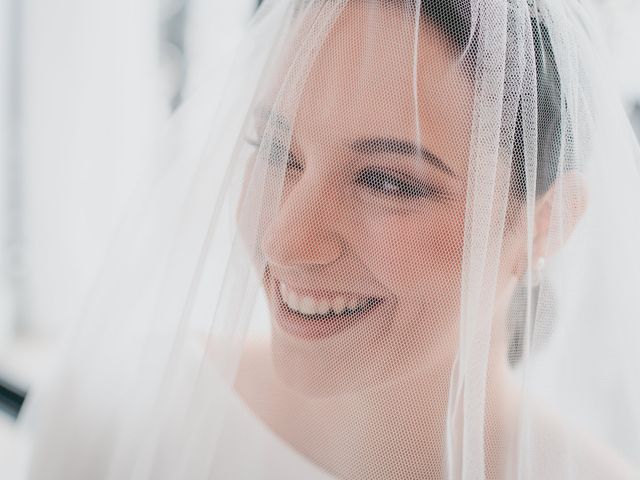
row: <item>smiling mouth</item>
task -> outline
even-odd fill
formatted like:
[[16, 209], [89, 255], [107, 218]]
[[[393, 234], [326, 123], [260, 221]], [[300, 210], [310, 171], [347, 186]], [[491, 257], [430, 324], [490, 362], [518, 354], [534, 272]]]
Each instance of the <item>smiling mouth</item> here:
[[347, 317], [365, 313], [382, 303], [382, 299], [374, 297], [365, 297], [354, 295], [335, 295], [328, 297], [320, 298], [312, 296], [300, 294], [288, 287], [283, 283], [277, 281], [279, 297], [282, 306], [292, 313], [302, 316], [311, 320], [326, 320], [341, 317]]
[[384, 299], [376, 297], [369, 297], [350, 293], [306, 292], [297, 291], [270, 275], [270, 292], [276, 308], [275, 313], [275, 319], [280, 327], [290, 335], [308, 340], [326, 338], [337, 334], [374, 314], [378, 306], [384, 303]]

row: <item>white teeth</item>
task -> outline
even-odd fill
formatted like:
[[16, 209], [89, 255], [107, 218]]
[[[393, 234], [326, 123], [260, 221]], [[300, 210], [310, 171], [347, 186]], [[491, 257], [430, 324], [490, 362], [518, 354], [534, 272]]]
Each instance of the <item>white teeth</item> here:
[[299, 311], [304, 314], [308, 315], [312, 315], [316, 313], [316, 303], [311, 297], [306, 296], [301, 299], [299, 306]]
[[327, 314], [330, 310], [330, 305], [328, 301], [326, 300], [320, 300], [317, 304], [317, 313], [323, 315]]
[[332, 308], [334, 312], [334, 313], [338, 315], [343, 313], [345, 309], [345, 302], [346, 304], [344, 297], [340, 296], [338, 296], [333, 300], [332, 304]]
[[288, 296], [287, 305], [293, 310], [299, 311], [299, 299], [295, 292], [288, 292]]
[[305, 315], [326, 315], [330, 313], [335, 315], [339, 315], [345, 312], [352, 312], [367, 304], [370, 299], [353, 296], [338, 296], [332, 299], [316, 299], [310, 296], [298, 295], [295, 291], [291, 290], [283, 283], [279, 283], [278, 288], [283, 302], [292, 310]]
[[288, 294], [286, 285], [282, 283], [279, 283], [279, 288], [282, 298], [283, 299], [286, 304], [288, 300]]

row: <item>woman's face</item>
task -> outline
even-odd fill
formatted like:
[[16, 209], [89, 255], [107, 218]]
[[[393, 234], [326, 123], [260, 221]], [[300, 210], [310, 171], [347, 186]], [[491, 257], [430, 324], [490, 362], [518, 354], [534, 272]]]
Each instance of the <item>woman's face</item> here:
[[307, 76], [292, 119], [275, 110], [271, 118], [281, 117], [275, 126], [291, 137], [289, 161], [268, 168], [284, 172], [279, 210], [267, 219], [258, 245], [267, 265], [264, 281], [272, 316], [272, 349], [277, 370], [290, 385], [322, 395], [374, 385], [406, 373], [450, 364], [456, 351], [473, 85], [436, 27], [421, 25], [417, 69], [418, 99], [414, 97], [413, 25], [390, 7], [377, 7], [375, 20], [368, 23], [366, 2], [346, 9], [331, 30]]

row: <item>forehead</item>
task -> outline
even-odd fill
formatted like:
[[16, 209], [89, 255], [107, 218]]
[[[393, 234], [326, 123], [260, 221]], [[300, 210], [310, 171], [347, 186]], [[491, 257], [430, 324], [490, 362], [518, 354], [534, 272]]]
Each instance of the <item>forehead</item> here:
[[341, 13], [322, 44], [305, 80], [295, 116], [295, 134], [310, 142], [324, 142], [376, 134], [401, 138], [415, 138], [416, 126], [416, 113], [419, 120], [421, 137], [435, 153], [447, 158], [462, 158], [466, 156], [471, 119], [472, 85], [468, 75], [464, 72], [447, 40], [438, 29], [421, 19], [416, 43], [414, 16], [399, 9], [380, 5], [384, 2], [355, 2], [346, 7]]

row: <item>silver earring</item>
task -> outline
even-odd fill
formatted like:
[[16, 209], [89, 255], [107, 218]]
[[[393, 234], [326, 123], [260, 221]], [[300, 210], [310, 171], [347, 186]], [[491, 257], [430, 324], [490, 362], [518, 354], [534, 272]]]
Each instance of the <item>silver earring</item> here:
[[[557, 301], [549, 277], [544, 275], [546, 260], [543, 256], [536, 260], [531, 274], [532, 281], [529, 316], [527, 318], [527, 298], [529, 292], [527, 275], [521, 275], [508, 312], [509, 337], [508, 360], [511, 366], [515, 366], [521, 360], [525, 347], [525, 342], [529, 342], [533, 351], [542, 348], [548, 342], [555, 327]], [[530, 343], [535, 333], [535, 344]]]

